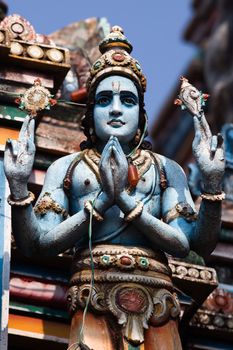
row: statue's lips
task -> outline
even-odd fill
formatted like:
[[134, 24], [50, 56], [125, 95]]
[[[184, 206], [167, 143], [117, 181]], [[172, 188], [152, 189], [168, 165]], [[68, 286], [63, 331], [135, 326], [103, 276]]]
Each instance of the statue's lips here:
[[117, 119], [111, 119], [111, 120], [107, 122], [107, 124], [112, 126], [115, 127], [122, 127], [120, 126], [125, 125], [125, 122], [121, 121], [123, 120]]

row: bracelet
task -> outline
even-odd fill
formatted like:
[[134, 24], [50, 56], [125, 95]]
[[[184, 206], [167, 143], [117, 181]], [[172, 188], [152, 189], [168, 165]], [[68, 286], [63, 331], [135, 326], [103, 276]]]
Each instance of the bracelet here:
[[218, 194], [211, 194], [205, 193], [201, 194], [201, 198], [206, 200], [214, 202], [217, 201], [221, 201], [225, 199], [225, 194], [226, 193], [222, 192]]
[[90, 214], [92, 213], [93, 217], [98, 221], [103, 221], [104, 219], [101, 215], [93, 206], [91, 201], [87, 201], [84, 203], [84, 207], [86, 211]]
[[183, 202], [179, 202], [181, 203], [177, 203], [175, 207], [170, 210], [164, 215], [163, 220], [164, 222], [168, 224], [173, 220], [179, 217], [183, 218], [189, 222], [197, 220], [197, 214], [194, 210], [189, 203]]
[[8, 195], [7, 201], [9, 205], [17, 207], [26, 207], [28, 206], [34, 201], [35, 197], [33, 193], [29, 191], [28, 194], [28, 196], [21, 199], [13, 199], [10, 194], [9, 197]]
[[136, 206], [130, 213], [126, 215], [124, 219], [126, 222], [130, 222], [134, 220], [136, 218], [141, 215], [144, 205], [142, 202], [138, 201]]

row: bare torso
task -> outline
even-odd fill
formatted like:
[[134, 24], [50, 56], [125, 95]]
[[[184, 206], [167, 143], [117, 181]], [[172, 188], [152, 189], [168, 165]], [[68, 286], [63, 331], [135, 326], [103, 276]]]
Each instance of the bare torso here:
[[[115, 244], [134, 245], [149, 246], [150, 244], [135, 226], [124, 221], [124, 215], [121, 211], [118, 206], [114, 205], [107, 210], [105, 214], [104, 221], [96, 224], [95, 227], [92, 238], [93, 243], [105, 242]], [[84, 203], [88, 200], [93, 200], [97, 195], [101, 189], [101, 187], [94, 173], [82, 159], [76, 167], [72, 177], [72, 187], [70, 191], [70, 207], [69, 212], [71, 216], [76, 213], [84, 207]], [[150, 214], [158, 218], [161, 216], [161, 194], [159, 176], [158, 170], [154, 164], [151, 164], [150, 168], [146, 171], [140, 179], [135, 189], [130, 194], [138, 201], [142, 201]], [[80, 242], [77, 242], [77, 247], [79, 247], [87, 242], [87, 237], [84, 237], [84, 241]]]

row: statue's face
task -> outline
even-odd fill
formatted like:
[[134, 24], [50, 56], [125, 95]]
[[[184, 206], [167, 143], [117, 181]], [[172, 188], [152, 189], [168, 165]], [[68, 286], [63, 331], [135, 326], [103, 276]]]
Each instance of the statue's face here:
[[119, 141], [126, 144], [134, 138], [138, 127], [139, 119], [139, 101], [137, 89], [133, 82], [129, 79], [121, 76], [110, 76], [101, 81], [97, 87], [95, 96], [94, 117], [94, 122], [95, 132], [98, 138], [106, 143], [111, 135], [118, 137]]

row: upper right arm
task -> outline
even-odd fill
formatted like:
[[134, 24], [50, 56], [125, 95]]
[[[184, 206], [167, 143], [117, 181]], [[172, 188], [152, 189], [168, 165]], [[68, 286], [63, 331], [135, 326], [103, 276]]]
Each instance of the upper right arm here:
[[[175, 162], [171, 160], [164, 157], [165, 167], [166, 172], [167, 176], [167, 180], [168, 186], [163, 195], [162, 206], [162, 213], [164, 218], [168, 217], [170, 213], [175, 212], [179, 213], [178, 217], [175, 216], [173, 220], [171, 214], [171, 219], [167, 223], [179, 231], [182, 231], [190, 241], [192, 236], [195, 229], [195, 219], [196, 221], [195, 213], [195, 206], [192, 199], [188, 186], [186, 176], [182, 168]], [[190, 212], [194, 212], [192, 218], [187, 218], [182, 212], [178, 212], [176, 209], [177, 204], [180, 204], [183, 208], [187, 207]]]
[[72, 161], [75, 155], [70, 155], [72, 156], [63, 157], [54, 162], [48, 169], [46, 175], [43, 187], [40, 195], [35, 205], [34, 209], [36, 216], [41, 228], [45, 233], [52, 229], [60, 223], [65, 220], [66, 216], [65, 213], [69, 213], [69, 201], [64, 191], [63, 186], [63, 181], [65, 177], [66, 173], [68, 167]]

